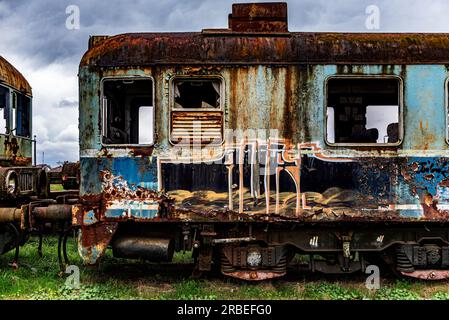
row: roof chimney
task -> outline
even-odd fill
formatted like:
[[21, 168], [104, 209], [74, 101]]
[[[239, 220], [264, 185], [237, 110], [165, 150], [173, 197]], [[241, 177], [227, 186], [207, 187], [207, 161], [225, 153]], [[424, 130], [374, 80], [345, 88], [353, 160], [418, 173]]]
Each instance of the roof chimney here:
[[283, 2], [274, 2], [272, 3], [243, 3], [233, 4], [232, 9], [232, 14], [230, 14], [228, 20], [230, 30], [237, 32], [288, 32], [287, 11], [287, 3]]

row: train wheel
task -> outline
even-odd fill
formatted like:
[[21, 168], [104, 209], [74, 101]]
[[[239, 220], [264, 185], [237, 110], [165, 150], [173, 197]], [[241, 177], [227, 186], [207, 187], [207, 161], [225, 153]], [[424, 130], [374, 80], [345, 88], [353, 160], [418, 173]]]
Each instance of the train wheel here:
[[449, 279], [449, 247], [434, 243], [424, 243], [420, 244], [403, 244], [395, 246], [394, 257], [394, 264], [391, 264], [396, 274], [402, 277], [409, 277], [424, 280], [438, 280]]
[[270, 246], [259, 244], [248, 244], [244, 245], [234, 245], [222, 246], [220, 249], [220, 268], [223, 275], [248, 281], [256, 281], [267, 280], [281, 277], [287, 274], [287, 266], [291, 255], [285, 246]]

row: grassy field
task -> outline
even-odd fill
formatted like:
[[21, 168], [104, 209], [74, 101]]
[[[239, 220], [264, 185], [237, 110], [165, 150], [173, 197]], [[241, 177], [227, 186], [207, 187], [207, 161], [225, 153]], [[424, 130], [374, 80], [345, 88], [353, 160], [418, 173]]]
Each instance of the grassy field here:
[[[0, 299], [173, 299], [307, 299], [316, 300], [320, 299], [345, 300], [372, 299], [449, 299], [449, 281], [427, 282], [407, 280], [399, 280], [392, 278], [383, 279], [379, 290], [371, 291], [364, 287], [365, 277], [361, 275], [354, 278], [338, 277], [328, 277], [298, 274], [285, 280], [281, 280], [258, 283], [246, 283], [213, 275], [207, 279], [195, 280], [191, 279], [188, 271], [181, 271], [165, 267], [161, 268], [150, 264], [120, 260], [107, 255], [101, 265], [97, 268], [82, 267], [76, 251], [74, 239], [69, 243], [69, 253], [73, 263], [80, 266], [80, 289], [70, 289], [65, 285], [66, 275], [58, 272], [57, 251], [57, 240], [53, 237], [44, 239], [43, 255], [41, 259], [37, 253], [37, 239], [32, 238], [21, 250], [19, 269], [15, 270], [9, 265], [13, 257], [12, 252], [0, 257]], [[176, 254], [174, 263], [191, 263], [191, 258], [187, 254]]]
[[62, 184], [51, 184], [50, 187], [50, 191], [63, 191], [64, 189]]

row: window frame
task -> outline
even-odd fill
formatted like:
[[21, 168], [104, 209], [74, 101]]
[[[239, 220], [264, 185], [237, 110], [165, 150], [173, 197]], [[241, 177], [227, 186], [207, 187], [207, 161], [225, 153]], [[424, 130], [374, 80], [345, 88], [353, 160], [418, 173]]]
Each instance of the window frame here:
[[[14, 91], [16, 105], [15, 106], [13, 105], [14, 101], [14, 99], [12, 99], [11, 106], [11, 114], [13, 117], [13, 119], [11, 119], [12, 126], [13, 125], [15, 125], [13, 135], [24, 139], [28, 139], [32, 140], [33, 139], [32, 134], [32, 98], [20, 92]], [[19, 135], [17, 132], [18, 127], [19, 127], [17, 122], [18, 120], [19, 110], [19, 96], [17, 95], [21, 95], [21, 99], [28, 98], [29, 100], [29, 109], [28, 130], [30, 134], [30, 136], [28, 137], [23, 135]], [[14, 121], [12, 121], [14, 119], [15, 123], [13, 123]], [[12, 129], [10, 129], [11, 131], [12, 133]]]
[[[7, 133], [0, 133], [0, 135], [5, 136], [13, 136], [25, 140], [34, 141], [33, 130], [33, 97], [32, 95], [16, 89], [10, 86], [0, 82], [1, 87], [7, 90], [8, 97], [6, 106], [4, 107], [8, 109], [8, 118], [6, 119], [6, 123]], [[28, 129], [30, 133], [30, 137], [19, 135], [17, 133], [17, 123], [18, 101], [18, 95], [29, 99], [29, 118]]]
[[[172, 146], [185, 146], [184, 144], [176, 143], [172, 141], [172, 115], [173, 111], [176, 112], [184, 111], [189, 112], [221, 112], [222, 134], [222, 138], [220, 143], [209, 144], [205, 145], [201, 145], [201, 147], [213, 147], [222, 146], [225, 142], [225, 100], [226, 102], [225, 96], [226, 92], [225, 87], [225, 80], [223, 76], [219, 75], [173, 75], [169, 80], [169, 130], [168, 134], [169, 142]], [[220, 84], [220, 108], [175, 108], [175, 80], [188, 80], [192, 81], [211, 80], [218, 80]]]
[[[134, 147], [151, 147], [155, 145], [156, 141], [156, 130], [155, 107], [155, 81], [153, 77], [145, 75], [146, 76], [138, 75], [133, 75], [129, 76], [109, 76], [103, 77], [100, 81], [99, 111], [100, 127], [100, 145], [107, 147], [119, 148]], [[103, 123], [104, 107], [103, 103], [104, 99], [104, 82], [111, 80], [115, 81], [126, 80], [138, 80], [136, 81], [145, 80], [151, 80], [152, 84], [151, 90], [152, 90], [153, 121], [153, 144], [108, 144], [103, 142], [104, 133], [104, 129]]]
[[[401, 145], [403, 141], [404, 133], [404, 105], [403, 101], [404, 97], [403, 84], [403, 80], [400, 76], [396, 75], [375, 75], [371, 74], [365, 75], [332, 75], [327, 77], [324, 82], [324, 93], [323, 98], [324, 112], [324, 138], [325, 144], [331, 147], [369, 147], [373, 148], [386, 147], [396, 147]], [[333, 79], [394, 79], [398, 81], [398, 95], [399, 111], [398, 118], [399, 124], [398, 141], [394, 143], [333, 143], [328, 141], [328, 132], [327, 127], [328, 121], [327, 117], [328, 101], [328, 82]]]
[[[2, 84], [0, 84], [0, 87], [4, 89], [5, 91], [5, 104], [2, 112], [2, 108], [0, 108], [0, 117], [3, 117], [5, 121], [5, 127], [1, 128], [0, 126], [0, 135], [1, 135], [5, 136], [10, 135], [11, 131], [10, 126], [11, 119], [4, 118], [6, 113], [9, 115], [12, 108], [12, 94], [13, 90], [9, 87]], [[6, 131], [7, 132], [2, 132], [2, 131]]]

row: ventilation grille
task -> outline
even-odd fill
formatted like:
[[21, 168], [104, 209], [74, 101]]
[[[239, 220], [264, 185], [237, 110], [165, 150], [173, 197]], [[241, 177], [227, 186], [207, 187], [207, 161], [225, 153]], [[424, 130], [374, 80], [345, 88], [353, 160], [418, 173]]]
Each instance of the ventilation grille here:
[[33, 189], [33, 174], [31, 173], [27, 173], [21, 172], [23, 173], [19, 174], [18, 181], [19, 179], [19, 184], [21, 192], [32, 191]]
[[172, 111], [171, 141], [175, 144], [221, 144], [223, 140], [223, 132], [222, 111]]

